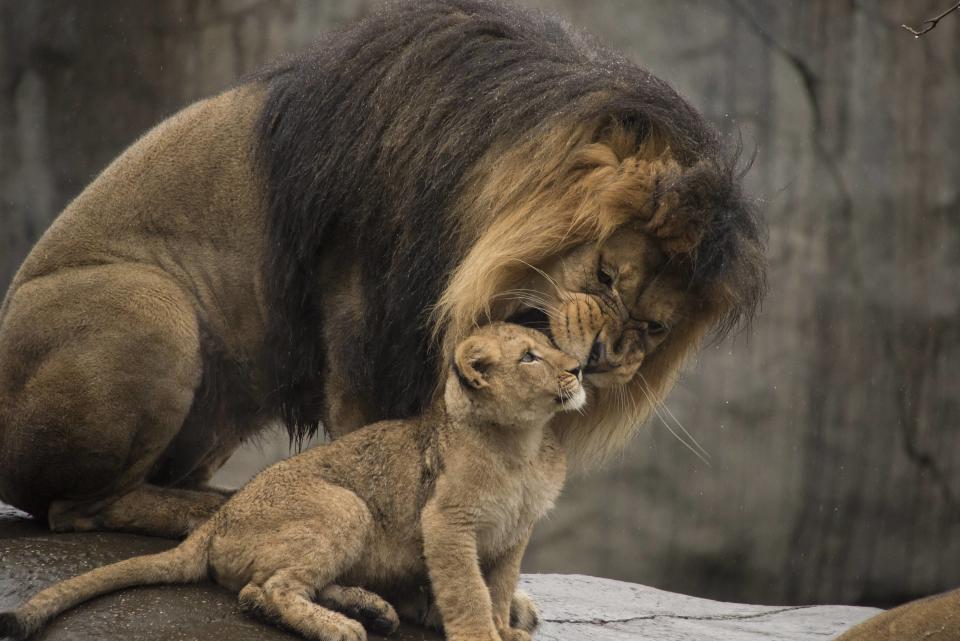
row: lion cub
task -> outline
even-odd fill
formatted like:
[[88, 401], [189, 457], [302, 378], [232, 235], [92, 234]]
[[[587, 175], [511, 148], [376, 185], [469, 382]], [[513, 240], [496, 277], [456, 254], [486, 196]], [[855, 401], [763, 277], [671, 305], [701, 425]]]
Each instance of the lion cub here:
[[414, 608], [422, 588], [428, 585], [448, 639], [455, 641], [518, 641], [530, 638], [525, 631], [509, 628], [509, 609], [518, 578], [521, 558], [534, 523], [551, 508], [565, 478], [565, 457], [547, 421], [561, 409], [579, 409], [585, 401], [578, 361], [553, 347], [543, 334], [517, 325], [497, 323], [480, 329], [456, 347], [443, 397], [419, 418], [376, 423], [276, 464], [256, 476], [179, 546], [163, 553], [133, 558], [94, 570], [45, 589], [15, 611], [0, 615], [0, 635], [27, 636], [55, 615], [93, 596], [134, 585], [195, 582], [207, 577], [239, 593], [240, 606], [269, 617], [311, 639], [357, 641], [367, 638], [364, 626], [379, 633], [394, 632], [400, 620], [389, 599], [405, 613]]

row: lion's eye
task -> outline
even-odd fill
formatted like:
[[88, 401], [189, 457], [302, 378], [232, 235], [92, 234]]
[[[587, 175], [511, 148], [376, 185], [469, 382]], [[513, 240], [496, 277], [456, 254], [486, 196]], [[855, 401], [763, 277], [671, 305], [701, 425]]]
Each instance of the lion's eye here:
[[655, 321], [647, 321], [647, 333], [652, 336], [655, 336], [664, 334], [669, 330], [665, 324]]
[[604, 286], [612, 289], [614, 284], [614, 278], [602, 265], [598, 267], [596, 278]]
[[536, 355], [530, 351], [526, 351], [521, 357], [520, 362], [525, 363], [529, 363], [533, 362], [537, 359]]

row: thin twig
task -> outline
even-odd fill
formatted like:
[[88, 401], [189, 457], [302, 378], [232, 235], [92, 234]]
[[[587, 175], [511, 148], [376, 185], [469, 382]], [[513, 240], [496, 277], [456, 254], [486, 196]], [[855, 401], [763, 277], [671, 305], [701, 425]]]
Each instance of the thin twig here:
[[924, 21], [921, 25], [920, 30], [916, 30], [903, 23], [901, 27], [913, 34], [916, 39], [932, 30], [936, 27], [939, 21], [951, 13], [959, 9], [960, 9], [960, 2], [957, 2], [956, 4], [939, 15], [934, 18]]

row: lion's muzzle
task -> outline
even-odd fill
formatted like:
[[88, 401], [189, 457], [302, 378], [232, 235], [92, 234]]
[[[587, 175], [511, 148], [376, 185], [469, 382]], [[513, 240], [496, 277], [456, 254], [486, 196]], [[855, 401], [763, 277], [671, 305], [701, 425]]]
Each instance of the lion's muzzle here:
[[550, 328], [555, 342], [560, 349], [578, 358], [583, 366], [583, 371], [593, 383], [602, 386], [626, 383], [633, 377], [645, 355], [644, 330], [608, 314], [593, 295], [578, 293], [570, 296], [550, 318]]

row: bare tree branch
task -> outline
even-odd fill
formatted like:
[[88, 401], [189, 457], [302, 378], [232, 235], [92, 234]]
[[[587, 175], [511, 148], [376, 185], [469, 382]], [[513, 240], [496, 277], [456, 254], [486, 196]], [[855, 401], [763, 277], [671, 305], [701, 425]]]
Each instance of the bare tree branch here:
[[939, 15], [934, 18], [924, 21], [921, 25], [919, 30], [914, 29], [903, 23], [901, 27], [913, 34], [916, 39], [932, 30], [936, 27], [940, 20], [956, 10], [960, 9], [960, 2], [957, 2], [956, 4]]

